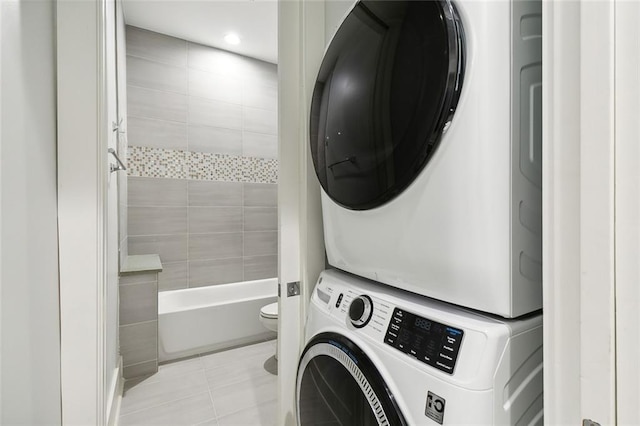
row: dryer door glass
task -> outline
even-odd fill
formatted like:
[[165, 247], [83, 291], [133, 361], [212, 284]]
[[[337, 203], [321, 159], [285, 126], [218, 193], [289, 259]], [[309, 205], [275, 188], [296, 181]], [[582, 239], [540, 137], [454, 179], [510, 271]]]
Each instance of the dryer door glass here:
[[339, 28], [327, 50], [318, 75], [312, 99], [310, 123], [311, 150], [317, 176], [324, 190], [335, 202], [349, 209], [362, 210], [377, 207], [401, 193], [425, 166], [436, 148], [455, 111], [461, 87], [464, 66], [462, 25], [450, 0], [408, 1], [362, 1], [356, 4]]
[[298, 399], [298, 424], [303, 425], [323, 424], [332, 425], [404, 425], [405, 421], [399, 411], [384, 381], [366, 355], [354, 344], [343, 336], [331, 333], [326, 333], [318, 336], [308, 345], [302, 357], [298, 373], [297, 395]]

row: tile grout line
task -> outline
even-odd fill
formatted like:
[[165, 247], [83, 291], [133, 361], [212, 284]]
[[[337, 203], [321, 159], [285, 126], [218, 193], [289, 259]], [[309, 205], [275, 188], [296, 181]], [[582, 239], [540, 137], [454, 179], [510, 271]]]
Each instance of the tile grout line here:
[[[129, 412], [120, 414], [120, 418], [139, 413], [144, 411], [153, 409], [180, 401], [182, 401], [205, 393], [207, 392], [199, 392], [201, 393], [196, 393], [186, 396], [157, 404], [147, 407]], [[158, 382], [153, 382], [156, 383]]]
[[203, 358], [202, 354], [198, 354], [198, 355], [202, 362], [204, 378], [207, 385], [208, 393], [209, 393], [210, 401], [212, 405], [216, 422], [216, 423], [220, 423], [218, 421], [218, 416], [217, 411], [214, 400], [211, 387], [209, 383], [209, 381], [206, 374], [206, 367], [203, 360], [201, 359]]
[[[124, 413], [120, 416], [123, 417], [132, 414], [141, 412], [147, 410], [187, 399], [205, 393], [204, 391], [200, 392], [192, 393], [188, 395], [146, 407], [126, 413]], [[148, 383], [141, 382], [133, 387], [140, 386], [144, 388], [150, 386], [157, 385], [158, 383], [175, 380], [185, 376], [186, 375], [199, 373], [199, 371], [195, 371], [187, 372], [180, 376], [170, 377], [163, 379], [159, 379], [155, 381]], [[204, 363], [202, 363], [201, 366], [202, 374], [205, 374]], [[208, 382], [205, 375], [204, 379], [207, 386], [207, 392], [209, 389]], [[126, 398], [126, 394], [123, 398]]]
[[[156, 382], [149, 383], [146, 385], [151, 385], [156, 384], [162, 381], [171, 380], [175, 380], [190, 374], [196, 376], [201, 374], [206, 383], [208, 393], [215, 417], [212, 419], [203, 420], [203, 423], [214, 419], [219, 423], [219, 417], [214, 400], [212, 387], [207, 378], [207, 372], [206, 365], [204, 361], [205, 356], [211, 355], [208, 353], [206, 354], [199, 354], [187, 360], [199, 359], [199, 367], [193, 371], [181, 375], [183, 376], [178, 375], [160, 380]], [[206, 392], [202, 391], [161, 403], [146, 407], [122, 414], [120, 418], [156, 408], [201, 395], [202, 395]], [[241, 346], [235, 349], [245, 349], [253, 347], [257, 345], [263, 345], [268, 342], [264, 342], [251, 345]], [[251, 407], [252, 408], [264, 405], [259, 403]], [[224, 366], [230, 362], [224, 362], [219, 365]], [[237, 385], [238, 382], [228, 384], [231, 385]], [[145, 383], [141, 383], [136, 386], [142, 385], [144, 388]], [[229, 413], [229, 416], [240, 411]], [[263, 354], [254, 354], [256, 357]], [[227, 351], [222, 351], [214, 353], [221, 353]]]

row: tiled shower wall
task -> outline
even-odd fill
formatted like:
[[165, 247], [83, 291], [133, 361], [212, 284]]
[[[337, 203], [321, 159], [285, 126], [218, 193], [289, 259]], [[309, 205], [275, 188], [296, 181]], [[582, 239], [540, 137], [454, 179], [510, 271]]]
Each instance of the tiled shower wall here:
[[128, 249], [130, 255], [159, 253], [163, 264], [163, 272], [159, 274], [159, 291], [274, 277], [277, 273], [277, 71], [276, 65], [129, 26], [127, 30], [128, 168]]

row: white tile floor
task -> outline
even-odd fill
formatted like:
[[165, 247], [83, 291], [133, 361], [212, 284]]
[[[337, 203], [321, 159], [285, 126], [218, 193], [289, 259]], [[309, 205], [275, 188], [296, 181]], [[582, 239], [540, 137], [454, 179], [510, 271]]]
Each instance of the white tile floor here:
[[276, 424], [276, 371], [277, 366], [274, 356], [276, 348], [276, 340], [265, 342], [215, 353], [207, 354], [160, 366], [157, 373], [148, 378], [127, 381], [121, 407], [119, 424], [123, 426], [130, 425], [203, 425], [224, 426], [228, 425], [269, 426]]

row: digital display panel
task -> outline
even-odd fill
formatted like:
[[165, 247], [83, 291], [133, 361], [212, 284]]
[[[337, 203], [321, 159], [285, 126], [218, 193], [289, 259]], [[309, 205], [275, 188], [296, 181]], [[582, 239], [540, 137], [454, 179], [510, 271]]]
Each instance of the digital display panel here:
[[395, 307], [385, 338], [385, 343], [417, 359], [422, 362], [449, 374], [453, 374], [454, 369], [460, 346], [464, 333], [461, 329], [445, 325], [400, 309]]

